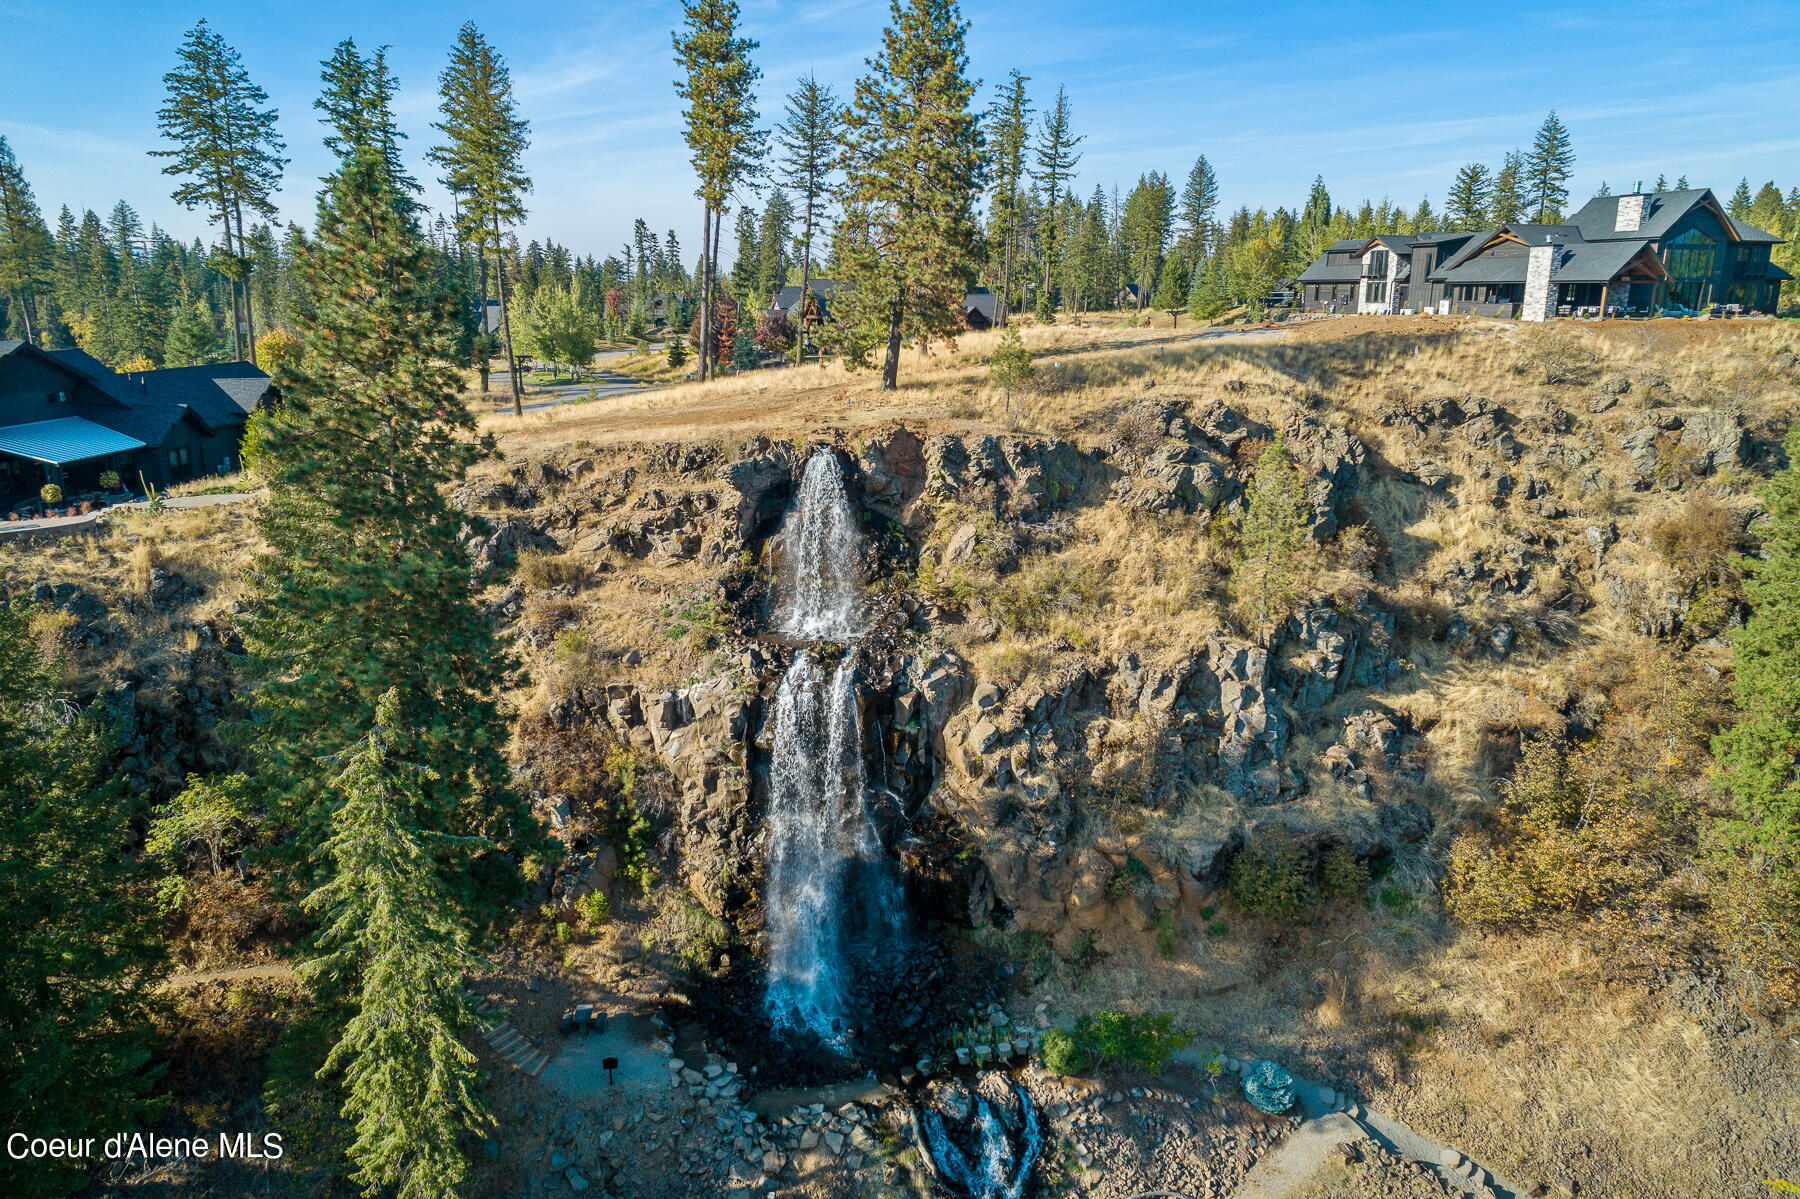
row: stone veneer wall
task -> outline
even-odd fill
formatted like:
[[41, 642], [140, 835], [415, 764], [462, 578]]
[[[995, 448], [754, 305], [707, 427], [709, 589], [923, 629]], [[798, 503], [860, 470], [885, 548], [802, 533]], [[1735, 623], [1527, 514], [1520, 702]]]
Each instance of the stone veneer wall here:
[[1386, 278], [1386, 300], [1382, 302], [1372, 302], [1367, 299], [1367, 288], [1370, 278], [1365, 276], [1358, 281], [1358, 314], [1391, 314], [1395, 311], [1397, 280], [1400, 263], [1400, 255], [1392, 251], [1388, 251], [1388, 272]]
[[1647, 197], [1643, 194], [1639, 193], [1620, 197], [1618, 204], [1615, 225], [1615, 232], [1630, 232], [1640, 230]]
[[1523, 302], [1519, 318], [1524, 321], [1546, 321], [1555, 316], [1555, 289], [1550, 280], [1558, 247], [1546, 244], [1531, 246], [1528, 253], [1527, 277], [1525, 282]]

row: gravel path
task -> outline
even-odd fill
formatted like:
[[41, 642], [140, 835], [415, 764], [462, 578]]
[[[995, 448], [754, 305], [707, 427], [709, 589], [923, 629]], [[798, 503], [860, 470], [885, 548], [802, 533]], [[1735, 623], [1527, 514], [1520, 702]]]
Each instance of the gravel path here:
[[[1316, 1151], [1309, 1159], [1314, 1170], [1337, 1142], [1355, 1137], [1313, 1135], [1307, 1131], [1317, 1125], [1342, 1128], [1334, 1117], [1346, 1119], [1388, 1150], [1432, 1167], [1447, 1181], [1465, 1193], [1483, 1199], [1525, 1199], [1526, 1192], [1475, 1163], [1451, 1147], [1440, 1144], [1399, 1121], [1373, 1111], [1321, 1084], [1295, 1076], [1293, 1088], [1296, 1100], [1309, 1119], [1290, 1140], [1306, 1147], [1296, 1153]], [[1303, 1171], [1290, 1179], [1285, 1166], [1279, 1177], [1287, 1180], [1288, 1190], [1240, 1190], [1232, 1199], [1277, 1199], [1295, 1193], [1311, 1174]], [[1174, 1060], [1203, 1070], [1206, 1064], [1200, 1050], [1191, 1048], [1176, 1054]], [[1252, 1059], [1244, 1059], [1236, 1065], [1246, 1065]]]

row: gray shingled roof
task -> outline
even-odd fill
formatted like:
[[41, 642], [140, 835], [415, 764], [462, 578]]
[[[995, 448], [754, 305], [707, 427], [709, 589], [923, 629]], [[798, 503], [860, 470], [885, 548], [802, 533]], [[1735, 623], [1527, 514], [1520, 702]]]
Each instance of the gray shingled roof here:
[[1354, 283], [1360, 278], [1360, 262], [1353, 260], [1348, 262], [1334, 263], [1329, 262], [1326, 256], [1322, 256], [1304, 270], [1298, 277], [1298, 282], [1302, 284], [1317, 283]]
[[245, 420], [267, 393], [270, 385], [268, 375], [245, 361], [156, 370], [141, 375], [149, 398], [152, 402], [184, 406], [192, 410], [207, 425], [215, 428]]
[[1528, 258], [1523, 255], [1509, 255], [1474, 259], [1433, 273], [1431, 280], [1451, 284], [1523, 283], [1526, 277]]
[[[1559, 283], [1603, 283], [1611, 281], [1641, 252], [1651, 246], [1648, 240], [1629, 241], [1579, 242], [1568, 245], [1560, 255], [1557, 267], [1552, 271], [1552, 281]], [[1658, 275], [1665, 275], [1658, 262]]]
[[[1724, 208], [1709, 188], [1647, 193], [1641, 225], [1637, 230], [1621, 231], [1616, 230], [1617, 209], [1624, 196], [1597, 196], [1587, 202], [1568, 222], [1580, 228], [1583, 239], [1591, 242], [1624, 239], [1659, 239], [1666, 235], [1678, 220], [1696, 206], [1709, 199], [1722, 213]], [[1750, 230], [1760, 236], [1749, 240], [1781, 240], [1751, 227], [1732, 221], [1734, 229]]]
[[[99, 396], [77, 392], [72, 414], [151, 445], [160, 445], [177, 422], [188, 417], [210, 431], [241, 424], [269, 392], [269, 376], [249, 363], [233, 362], [151, 371], [129, 376], [118, 374], [81, 349], [44, 350], [27, 349], [91, 384]], [[12, 340], [0, 342], [0, 359], [20, 350], [25, 343]]]
[[1786, 240], [1777, 235], [1748, 224], [1735, 218], [1729, 218], [1733, 229], [1744, 242], [1765, 242], [1775, 244], [1781, 243]]

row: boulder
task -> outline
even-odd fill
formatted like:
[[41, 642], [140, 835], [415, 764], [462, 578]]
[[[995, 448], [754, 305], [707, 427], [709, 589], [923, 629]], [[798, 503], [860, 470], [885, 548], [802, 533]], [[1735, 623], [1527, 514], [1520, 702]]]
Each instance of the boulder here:
[[1709, 474], [1722, 467], [1739, 464], [1746, 459], [1746, 438], [1738, 418], [1729, 412], [1709, 410], [1686, 417], [1681, 430], [1680, 445], [1696, 457], [1698, 472]]

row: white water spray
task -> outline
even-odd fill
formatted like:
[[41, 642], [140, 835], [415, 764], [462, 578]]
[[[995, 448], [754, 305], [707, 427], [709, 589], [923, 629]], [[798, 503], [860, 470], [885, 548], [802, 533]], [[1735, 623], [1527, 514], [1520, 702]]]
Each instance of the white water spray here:
[[[768, 945], [768, 1011], [776, 1026], [812, 1031], [829, 1044], [847, 1043], [854, 942], [892, 945], [901, 931], [900, 903], [868, 805], [853, 651], [827, 674], [813, 650], [801, 650], [781, 681], [776, 700], [768, 818], [770, 841], [765, 910]], [[790, 531], [794, 568], [791, 604], [781, 629], [789, 635], [854, 644], [860, 633], [854, 568], [858, 546], [854, 514], [835, 453], [820, 450], [807, 464], [796, 511], [799, 528]]]
[[790, 608], [781, 630], [792, 637], [853, 643], [859, 636], [855, 571], [858, 540], [855, 515], [836, 453], [823, 449], [810, 457], [803, 475], [795, 514], [799, 528], [788, 533], [792, 567]]

